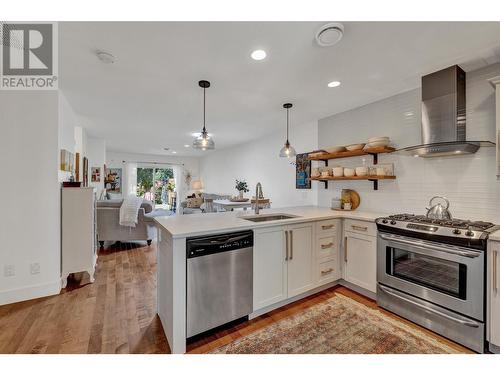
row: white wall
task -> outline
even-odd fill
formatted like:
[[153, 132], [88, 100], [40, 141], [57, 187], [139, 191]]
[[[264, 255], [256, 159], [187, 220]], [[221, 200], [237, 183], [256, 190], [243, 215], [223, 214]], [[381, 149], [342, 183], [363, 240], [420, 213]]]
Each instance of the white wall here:
[[[322, 206], [329, 206], [331, 199], [335, 192], [342, 188], [351, 188], [359, 192], [361, 196], [360, 210], [388, 213], [399, 213], [403, 212], [423, 214], [429, 199], [435, 195], [445, 195], [451, 200], [451, 211], [454, 217], [487, 220], [500, 223], [500, 182], [496, 181], [495, 172], [495, 148], [482, 148], [475, 155], [424, 159], [394, 154], [379, 156], [379, 163], [394, 163], [397, 177], [396, 181], [380, 181], [378, 191], [372, 190], [372, 183], [367, 181], [330, 182], [328, 191], [321, 187], [318, 193], [318, 203]], [[320, 148], [328, 146], [363, 142], [371, 136], [390, 136], [396, 148], [421, 144], [420, 129], [420, 107], [421, 99], [420, 88], [358, 108], [319, 120], [318, 140]], [[495, 140], [495, 119], [494, 90], [486, 79], [500, 74], [500, 63], [467, 74], [467, 140]], [[332, 160], [330, 165], [336, 164], [346, 166], [361, 165], [361, 158]]]
[[[311, 190], [295, 189], [295, 166], [290, 164], [290, 160], [278, 157], [285, 140], [284, 131], [278, 131], [260, 139], [238, 146], [213, 152], [207, 152], [206, 156], [200, 159], [200, 172], [205, 192], [214, 193], [225, 193], [233, 195], [237, 195], [235, 188], [235, 179], [243, 179], [247, 181], [250, 189], [246, 196], [254, 196], [257, 182], [261, 182], [265, 197], [271, 199], [273, 207], [313, 205], [317, 203], [317, 191], [314, 185]], [[290, 141], [298, 153], [308, 152], [317, 148], [317, 122], [290, 127]]]
[[[107, 151], [106, 154], [106, 168], [122, 168], [122, 190], [127, 179], [127, 172], [125, 166], [125, 162], [140, 162], [153, 166], [157, 163], [164, 164], [184, 164], [184, 172], [189, 171], [191, 174], [193, 180], [199, 178], [199, 158], [195, 157], [170, 156], [168, 155], [154, 155], [130, 153]], [[183, 193], [186, 194], [187, 190]]]
[[[60, 192], [58, 178], [59, 137], [58, 124], [58, 93], [54, 91], [0, 91], [0, 159], [2, 166], [0, 181], [0, 203], [3, 213], [0, 217], [0, 305], [17, 301], [58, 293], [60, 289]], [[30, 263], [40, 263], [40, 274], [30, 275]], [[4, 276], [5, 268], [10, 265], [15, 267], [15, 275], [8, 277]]]

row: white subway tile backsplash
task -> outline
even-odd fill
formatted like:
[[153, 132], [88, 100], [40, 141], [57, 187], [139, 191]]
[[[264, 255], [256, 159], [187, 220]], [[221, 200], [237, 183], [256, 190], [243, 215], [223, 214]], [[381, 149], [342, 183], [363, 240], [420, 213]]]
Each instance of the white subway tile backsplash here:
[[[334, 190], [345, 188], [354, 189], [360, 193], [362, 210], [386, 213], [398, 213], [403, 212], [423, 214], [430, 198], [435, 195], [445, 195], [450, 201], [452, 214], [456, 217], [491, 221], [500, 224], [500, 184], [495, 175], [496, 168], [495, 147], [482, 147], [476, 154], [470, 155], [424, 159], [400, 154], [381, 155], [378, 163], [393, 163], [397, 180], [379, 181], [379, 191], [373, 191], [373, 183], [366, 181], [334, 181], [329, 183], [329, 189], [325, 190], [321, 185], [318, 192], [318, 201], [320, 206], [329, 206]], [[416, 89], [362, 107], [328, 117], [319, 121], [318, 142], [320, 148], [335, 145], [357, 143], [373, 136], [390, 136], [395, 146], [399, 148], [419, 144], [421, 140], [420, 133], [420, 89]], [[500, 63], [467, 74], [467, 140], [495, 140], [495, 113], [494, 92], [487, 79], [500, 74]], [[362, 157], [351, 159], [339, 159], [330, 161], [330, 165], [354, 166], [362, 165]], [[366, 157], [366, 162], [371, 165], [372, 157]]]

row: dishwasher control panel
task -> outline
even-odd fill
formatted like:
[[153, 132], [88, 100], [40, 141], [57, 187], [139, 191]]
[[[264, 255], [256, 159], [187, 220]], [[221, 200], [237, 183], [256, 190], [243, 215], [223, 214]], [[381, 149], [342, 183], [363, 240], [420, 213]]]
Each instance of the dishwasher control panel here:
[[187, 258], [191, 258], [223, 252], [236, 250], [244, 248], [253, 247], [253, 231], [244, 231], [242, 232], [226, 233], [221, 235], [205, 236], [202, 237], [188, 238], [186, 244], [187, 254]]

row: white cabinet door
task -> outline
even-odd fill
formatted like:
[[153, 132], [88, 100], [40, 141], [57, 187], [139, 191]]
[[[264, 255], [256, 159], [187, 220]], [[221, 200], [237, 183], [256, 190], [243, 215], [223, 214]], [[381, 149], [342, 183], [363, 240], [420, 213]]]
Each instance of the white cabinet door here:
[[345, 280], [375, 293], [376, 291], [376, 237], [350, 232], [345, 232], [344, 245], [344, 276]]
[[489, 342], [500, 348], [500, 242], [491, 241], [488, 253], [488, 291], [489, 299], [488, 303], [489, 309]]
[[283, 227], [274, 227], [259, 229], [254, 231], [254, 245], [253, 268], [253, 311], [257, 310], [281, 301], [287, 298], [287, 263], [285, 259], [286, 255], [284, 231]]
[[315, 261], [313, 249], [313, 224], [299, 224], [285, 227], [285, 230], [288, 234], [288, 299], [312, 289], [314, 286], [314, 269]]

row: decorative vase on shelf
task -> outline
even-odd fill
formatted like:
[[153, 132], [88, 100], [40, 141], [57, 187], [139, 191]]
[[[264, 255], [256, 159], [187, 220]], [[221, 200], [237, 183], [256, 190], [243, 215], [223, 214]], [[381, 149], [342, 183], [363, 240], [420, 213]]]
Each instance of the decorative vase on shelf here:
[[239, 198], [240, 200], [244, 198], [243, 197], [244, 192], [245, 191], [241, 190], [239, 192]]

